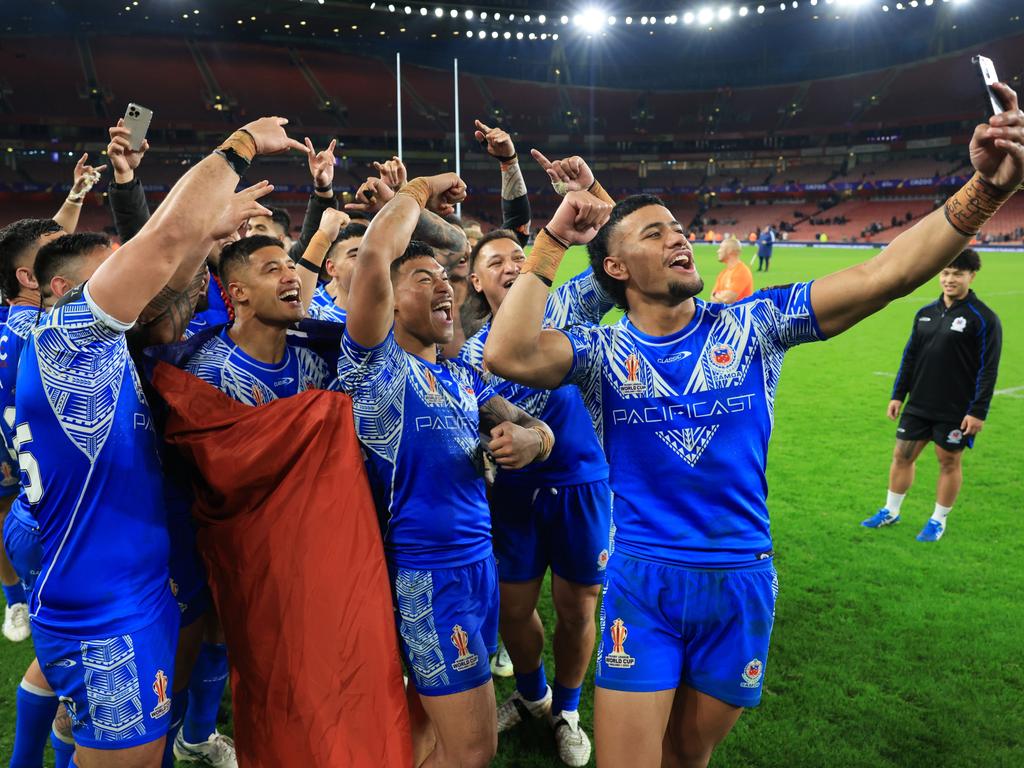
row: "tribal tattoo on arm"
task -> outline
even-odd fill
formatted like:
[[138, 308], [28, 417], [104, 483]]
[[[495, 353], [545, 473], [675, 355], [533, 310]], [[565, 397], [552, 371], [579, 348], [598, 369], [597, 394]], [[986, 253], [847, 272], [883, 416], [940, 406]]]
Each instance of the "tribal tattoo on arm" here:
[[413, 239], [421, 241], [438, 249], [462, 254], [466, 251], [467, 242], [465, 234], [460, 227], [450, 223], [431, 211], [423, 209], [413, 233]]

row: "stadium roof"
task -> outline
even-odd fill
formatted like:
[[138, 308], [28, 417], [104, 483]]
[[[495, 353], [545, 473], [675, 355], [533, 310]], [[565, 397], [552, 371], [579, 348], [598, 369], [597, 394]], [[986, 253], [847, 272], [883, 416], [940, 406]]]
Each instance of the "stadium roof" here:
[[[578, 3], [515, 0], [463, 3], [345, 2], [341, 0], [52, 0], [48, 3], [17, 0], [5, 4], [3, 35], [40, 35], [105, 33], [251, 39], [283, 43], [320, 44], [375, 56], [401, 54], [418, 63], [448, 68], [456, 55], [465, 71], [535, 80], [644, 89], [705, 89], [800, 81], [877, 69], [927, 58], [1024, 31], [1024, 8], [1019, 0], [726, 0]], [[1021, 74], [1022, 62], [995, 62], [1005, 80]]]

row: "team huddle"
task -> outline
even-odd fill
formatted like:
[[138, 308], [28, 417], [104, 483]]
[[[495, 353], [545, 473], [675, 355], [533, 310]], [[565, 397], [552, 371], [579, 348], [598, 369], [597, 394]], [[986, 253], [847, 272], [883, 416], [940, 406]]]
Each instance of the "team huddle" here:
[[[333, 191], [334, 143], [321, 152], [286, 135], [287, 120], [269, 117], [246, 124], [185, 174], [151, 215], [136, 172], [148, 145], [133, 151], [124, 126], [110, 128], [114, 181], [108, 191], [121, 246], [96, 233], [74, 233], [69, 219], [21, 220], [0, 231], [0, 289], [9, 308], [0, 343], [6, 553], [7, 635], [32, 639], [36, 656], [20, 684], [13, 768], [39, 768], [49, 738], [62, 765], [152, 768], [179, 760], [217, 766], [246, 765], [215, 723], [230, 653], [209, 595], [190, 514], [190, 477], [168, 444], [142, 368], [143, 349], [187, 342], [184, 371], [254, 408], [314, 389], [348, 394], [380, 527], [407, 690], [414, 766], [485, 766], [497, 754], [498, 734], [531, 717], [550, 722], [558, 756], [567, 766], [587, 765], [593, 748], [579, 711], [584, 676], [597, 646], [593, 728], [598, 765], [704, 766], [743, 712], [760, 702], [779, 587], [769, 523], [765, 469], [779, 376], [788, 349], [833, 337], [939, 274], [1024, 181], [1024, 119], [1011, 88], [995, 85], [1008, 110], [975, 129], [970, 149], [976, 175], [944, 204], [867, 262], [816, 280], [754, 291], [735, 239], [724, 241], [718, 255], [728, 270], [708, 300], [683, 226], [659, 197], [637, 194], [615, 202], [579, 156], [553, 161], [533, 150], [562, 201], [547, 224], [532, 237], [530, 205], [514, 144], [506, 131], [477, 123], [476, 138], [500, 168], [503, 226], [485, 234], [451, 220], [467, 188], [453, 172], [410, 179], [398, 157], [380, 163], [349, 205], [341, 206]], [[314, 186], [298, 241], [291, 242], [287, 216], [263, 205], [274, 186], [264, 181], [236, 191], [254, 159], [290, 151], [305, 153]], [[548, 568], [555, 611], [553, 676], [543, 666], [545, 631], [536, 607]], [[497, 653], [499, 631], [516, 679], [516, 693], [498, 705], [489, 660]], [[556, 273], [571, 246], [587, 246], [589, 267], [556, 287]], [[316, 328], [337, 340], [330, 356], [307, 342]], [[904, 418], [918, 454], [933, 432]], [[893, 399], [920, 400], [905, 371]], [[968, 411], [983, 420], [988, 402], [975, 394]], [[891, 506], [872, 518], [875, 527], [899, 518]], [[609, 326], [600, 319], [616, 306], [626, 315]]]

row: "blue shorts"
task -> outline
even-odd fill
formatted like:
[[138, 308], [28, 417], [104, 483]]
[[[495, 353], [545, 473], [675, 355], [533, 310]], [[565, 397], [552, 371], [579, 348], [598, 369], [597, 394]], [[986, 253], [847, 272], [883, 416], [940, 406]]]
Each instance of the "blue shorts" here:
[[[8, 513], [3, 524], [3, 546], [14, 569], [23, 584], [26, 593], [30, 597], [41, 568], [42, 551], [40, 546], [38, 529], [27, 525], [13, 513]], [[15, 500], [15, 504], [21, 503]]]
[[610, 551], [611, 494], [607, 480], [571, 486], [537, 488], [510, 483], [504, 484], [499, 479], [490, 494], [494, 548], [498, 565], [499, 579], [503, 582], [525, 582], [542, 576], [549, 566], [560, 577], [576, 584], [591, 585], [602, 583]]
[[760, 701], [778, 588], [777, 574], [770, 559], [743, 569], [700, 570], [640, 561], [616, 554], [609, 563], [600, 621], [601, 638], [597, 658], [596, 686], [614, 690], [646, 692], [673, 689], [683, 684], [735, 706], [753, 707]]
[[497, 649], [499, 596], [496, 568], [493, 556], [472, 564], [449, 569], [418, 570], [389, 566], [402, 653], [416, 689], [421, 695], [436, 696], [453, 694], [479, 687], [491, 679], [489, 658]]
[[168, 514], [168, 527], [170, 539], [170, 551], [169, 568], [171, 592], [178, 604], [180, 613], [180, 627], [188, 626], [205, 614], [211, 603], [205, 569], [202, 563], [197, 549], [195, 532], [188, 510], [183, 511], [172, 508]]
[[70, 639], [50, 634], [33, 626], [33, 640], [37, 657], [45, 677], [64, 705], [72, 722], [72, 733], [76, 743], [89, 748], [110, 750], [125, 749], [154, 741], [167, 734], [171, 719], [171, 695], [179, 622], [179, 612], [174, 602], [168, 598], [158, 620], [149, 626], [128, 634], [96, 639]]

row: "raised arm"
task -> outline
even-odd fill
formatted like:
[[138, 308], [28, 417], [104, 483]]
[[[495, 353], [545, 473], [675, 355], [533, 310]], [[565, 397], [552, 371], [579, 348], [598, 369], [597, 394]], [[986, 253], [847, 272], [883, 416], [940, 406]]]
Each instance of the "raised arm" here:
[[553, 433], [546, 423], [533, 417], [501, 396], [493, 396], [480, 409], [480, 430], [491, 436], [485, 447], [494, 458], [498, 465], [510, 469], [517, 469], [535, 461], [543, 461], [549, 457], [555, 441]]
[[525, 246], [529, 239], [532, 214], [526, 187], [515, 148], [510, 135], [503, 129], [496, 127], [490, 127], [476, 119], [475, 138], [486, 152], [500, 163], [502, 182], [501, 186], [502, 228], [516, 233], [521, 246]]
[[465, 185], [454, 173], [448, 173], [437, 176], [417, 178], [400, 189], [373, 219], [360, 244], [352, 276], [347, 309], [347, 334], [359, 345], [368, 348], [376, 346], [385, 339], [394, 321], [394, 296], [390, 276], [391, 263], [402, 255], [410, 242], [422, 211], [428, 206], [444, 211], [465, 197]]
[[1005, 112], [976, 127], [970, 145], [970, 158], [976, 172], [970, 181], [940, 208], [899, 236], [879, 254], [871, 260], [815, 281], [811, 290], [811, 301], [819, 325], [826, 336], [837, 335], [882, 308], [892, 300], [908, 294], [949, 264], [1024, 180], [1024, 115], [1019, 108], [1016, 93], [1005, 84], [993, 84], [1007, 108]]
[[102, 172], [106, 169], [107, 165], [96, 167], [86, 164], [89, 153], [85, 153], [77, 162], [74, 171], [74, 180], [72, 188], [62, 206], [53, 218], [62, 228], [67, 233], [74, 233], [77, 227], [83, 202], [85, 197], [99, 179]]
[[274, 117], [254, 121], [235, 133], [215, 152], [190, 169], [174, 186], [163, 203], [137, 236], [113, 253], [97, 270], [89, 282], [89, 292], [93, 300], [106, 314], [123, 323], [133, 323], [148, 304], [167, 284], [186, 258], [203, 258], [208, 253], [240, 176], [257, 154], [273, 154], [291, 149], [305, 150], [301, 144], [287, 137], [284, 128], [288, 120]]
[[522, 276], [516, 280], [495, 316], [484, 349], [484, 360], [486, 368], [499, 376], [534, 387], [551, 389], [560, 385], [570, 371], [573, 360], [572, 346], [566, 336], [559, 331], [542, 329], [548, 292], [567, 248], [573, 244], [585, 244], [591, 240], [610, 215], [612, 206], [587, 192], [573, 191], [566, 195], [548, 225], [538, 236], [522, 270]]
[[324, 259], [337, 238], [339, 233], [350, 221], [348, 214], [338, 209], [328, 208], [322, 211], [318, 229], [309, 239], [309, 243], [298, 262], [300, 286], [300, 298], [303, 308], [308, 311], [315, 291]]
[[122, 244], [134, 237], [142, 228], [150, 217], [150, 212], [143, 188], [135, 173], [149, 147], [148, 140], [144, 140], [140, 150], [131, 150], [131, 130], [125, 127], [123, 118], [114, 126], [107, 129], [111, 140], [107, 147], [107, 155], [113, 170], [114, 180], [108, 187], [107, 194], [118, 236]]
[[326, 149], [317, 153], [310, 139], [306, 136], [305, 141], [307, 161], [314, 189], [309, 200], [298, 239], [292, 246], [289, 253], [293, 260], [298, 261], [303, 255], [320, 226], [325, 211], [340, 208], [333, 190], [336, 159], [334, 153], [336, 140], [332, 140]]
[[587, 191], [602, 201], [613, 206], [615, 202], [596, 178], [594, 174], [582, 157], [574, 156], [553, 162], [549, 160], [537, 149], [532, 149], [531, 154], [548, 176], [553, 188], [557, 194], [564, 197], [568, 192], [577, 191]]

